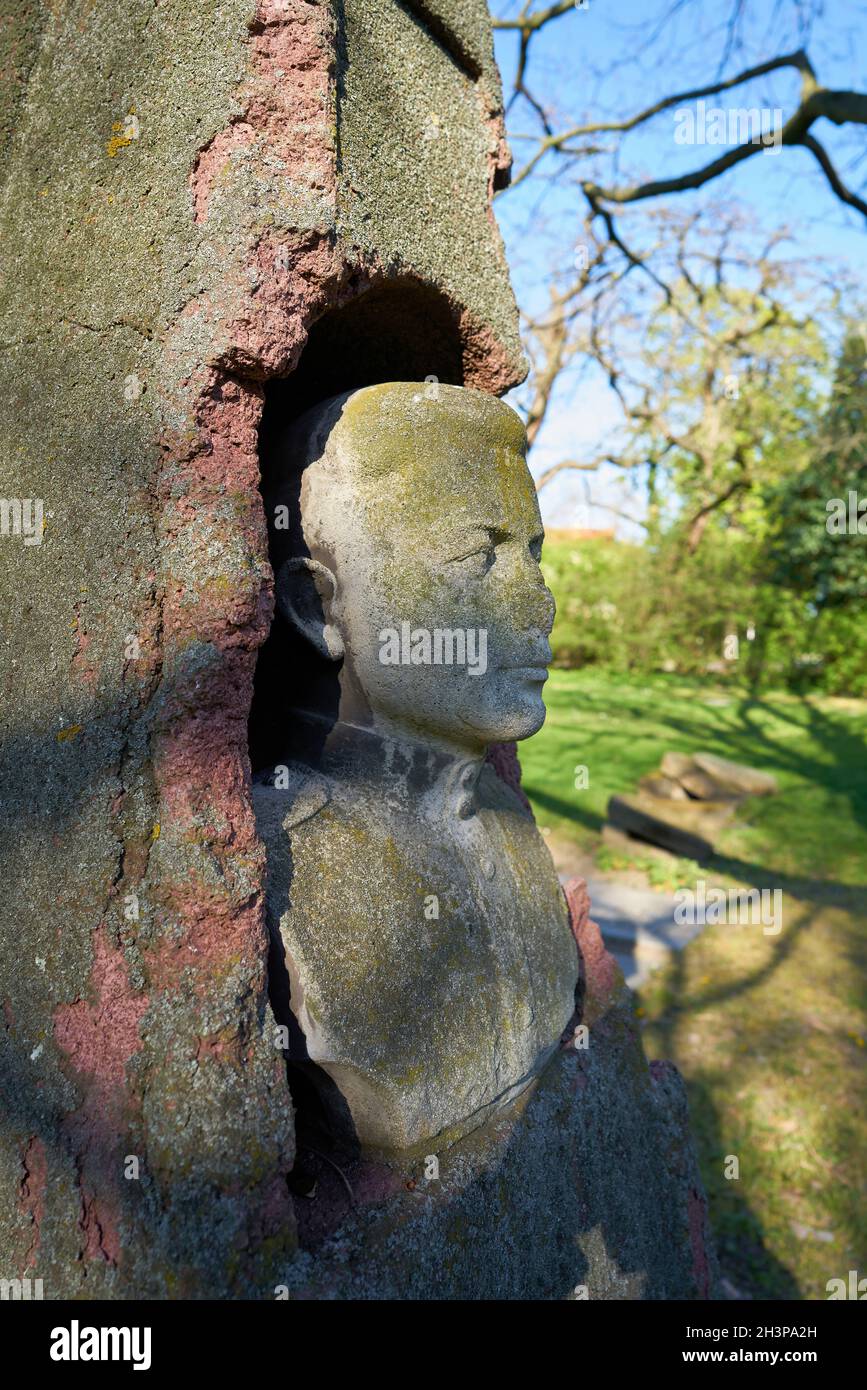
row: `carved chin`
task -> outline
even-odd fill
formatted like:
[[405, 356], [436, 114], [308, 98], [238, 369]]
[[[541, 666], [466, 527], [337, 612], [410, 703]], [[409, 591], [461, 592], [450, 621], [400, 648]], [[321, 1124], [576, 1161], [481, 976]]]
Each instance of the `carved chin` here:
[[520, 714], [516, 714], [512, 722], [512, 731], [505, 736], [501, 741], [518, 741], [529, 738], [541, 729], [546, 717], [546, 708], [540, 696], [530, 704]]
[[541, 728], [546, 718], [546, 708], [540, 692], [523, 689], [518, 691], [510, 690], [508, 699], [504, 699], [494, 708], [475, 711], [475, 727], [485, 724], [482, 731], [490, 742], [512, 742], [529, 738]]

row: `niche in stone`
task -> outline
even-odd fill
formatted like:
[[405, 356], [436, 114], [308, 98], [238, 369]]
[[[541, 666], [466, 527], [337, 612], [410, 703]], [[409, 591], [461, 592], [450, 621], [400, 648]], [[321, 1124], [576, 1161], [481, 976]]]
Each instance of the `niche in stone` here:
[[489, 745], [532, 735], [545, 719], [542, 694], [554, 606], [538, 566], [542, 532], [521, 419], [496, 397], [440, 381], [433, 391], [419, 381], [382, 382], [340, 392], [271, 427], [263, 491], [270, 529], [280, 638], [295, 663], [296, 678], [272, 684], [267, 741], [263, 739], [253, 786], [257, 822], [268, 853], [268, 918], [275, 952], [274, 999], [290, 1027], [290, 1062], [310, 1118], [317, 1104], [320, 1124], [369, 1153], [430, 1152], [460, 1137], [520, 1095], [545, 1067], [572, 1013], [578, 963], [564, 902], [550, 859], [525, 806], [484, 761]]
[[[263, 496], [271, 493], [285, 470], [285, 437], [293, 421], [317, 403], [347, 390], [391, 380], [464, 384], [461, 340], [452, 308], [437, 292], [409, 278], [382, 282], [321, 317], [313, 326], [297, 369], [289, 378], [270, 381], [266, 387], [266, 399], [260, 435], [260, 454]], [[259, 655], [249, 729], [250, 756], [254, 771], [273, 762], [282, 750], [287, 707], [308, 703], [314, 695], [309, 686], [318, 684], [317, 700], [328, 699], [324, 685], [336, 690], [335, 681], [326, 679], [308, 644], [277, 613], [271, 632]]]

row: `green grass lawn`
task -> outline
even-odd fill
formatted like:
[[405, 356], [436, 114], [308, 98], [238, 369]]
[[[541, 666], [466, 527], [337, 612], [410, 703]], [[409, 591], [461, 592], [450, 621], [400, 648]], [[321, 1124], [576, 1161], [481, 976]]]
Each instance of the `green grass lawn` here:
[[[635, 681], [592, 671], [553, 673], [546, 689], [549, 717], [541, 733], [520, 747], [524, 783], [539, 823], [610, 871], [618, 863], [599, 843], [607, 799], [614, 792], [634, 791], [639, 776], [656, 768], [665, 750], [710, 751], [776, 773], [781, 789], [777, 797], [746, 802], [719, 841], [717, 857], [702, 867], [681, 860], [661, 872], [668, 888], [697, 880], [783, 889], [784, 926], [779, 936], [766, 936], [756, 927], [711, 926], [649, 981], [637, 1002], [649, 1057], [670, 1057], [680, 1066], [689, 1088], [694, 1128], [724, 1275], [745, 1296], [825, 1298], [827, 1281], [857, 1269], [867, 1277], [867, 1108], [865, 1092], [867, 1021], [867, 702], [780, 694], [751, 698], [726, 688], [664, 676]], [[587, 767], [590, 785], [576, 791], [576, 768]], [[740, 1162], [736, 1180], [724, 1176], [729, 1155]]]

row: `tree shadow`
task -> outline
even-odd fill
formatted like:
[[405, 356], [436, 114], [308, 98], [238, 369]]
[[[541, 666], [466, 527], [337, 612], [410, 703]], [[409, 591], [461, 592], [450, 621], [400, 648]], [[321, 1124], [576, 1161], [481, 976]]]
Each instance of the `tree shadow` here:
[[[659, 689], [653, 688], [645, 699], [628, 694], [616, 701], [624, 719], [647, 725], [647, 772], [658, 760], [658, 753], [671, 747], [687, 753], [707, 749], [778, 774], [785, 779], [777, 804], [801, 784], [813, 785], [832, 796], [845, 796], [854, 826], [867, 831], [867, 779], [864, 775], [867, 729], [824, 708], [809, 694], [780, 704], [754, 695], [732, 700], [731, 707], [697, 708], [660, 710]], [[682, 1029], [705, 1011], [740, 999], [747, 1000], [789, 960], [799, 940], [817, 924], [822, 910], [835, 909], [852, 914], [853, 928], [846, 938], [846, 952], [852, 965], [852, 988], [862, 1013], [867, 1009], [867, 936], [857, 928], [865, 909], [862, 884], [778, 870], [736, 853], [719, 851], [701, 867], [705, 877], [729, 877], [761, 889], [781, 889], [789, 904], [798, 903], [797, 915], [766, 962], [736, 981], [710, 984], [697, 998], [685, 1003], [686, 967], [682, 953], [671, 958], [665, 987], [674, 1002], [652, 1026], [659, 1056], [679, 1056]], [[695, 1074], [687, 1082], [702, 1173], [709, 1196], [722, 1262], [738, 1289], [759, 1298], [802, 1298], [795, 1276], [768, 1248], [761, 1215], [744, 1197], [740, 1183], [725, 1178], [723, 1121], [712, 1083]], [[825, 1184], [838, 1235], [853, 1249], [863, 1230], [863, 1193], [837, 1177]], [[536, 805], [592, 831], [601, 830], [602, 817], [527, 782], [526, 786]], [[838, 1105], [827, 1117], [827, 1152], [852, 1153], [858, 1136], [848, 1132], [847, 1112]], [[844, 1085], [854, 1107], [864, 1102], [864, 1064], [854, 1045]], [[591, 716], [610, 714], [613, 702], [609, 691], [580, 691], [581, 708]], [[594, 755], [601, 760], [624, 739], [621, 731], [593, 728]], [[800, 732], [814, 747], [793, 746], [786, 731]], [[809, 1025], [793, 1013], [791, 1022], [799, 1037]], [[769, 1055], [780, 1040], [768, 1037]], [[752, 1007], [761, 1026], [758, 1003]], [[801, 1171], [812, 1172], [805, 1158]]]

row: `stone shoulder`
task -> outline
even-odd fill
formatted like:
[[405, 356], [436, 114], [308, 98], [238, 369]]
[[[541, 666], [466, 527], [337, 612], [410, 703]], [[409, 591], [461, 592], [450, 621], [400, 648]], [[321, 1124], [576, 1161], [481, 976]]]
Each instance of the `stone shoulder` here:
[[534, 819], [521, 797], [501, 778], [490, 764], [486, 763], [483, 767], [479, 777], [478, 790], [478, 798], [483, 807], [500, 812], [508, 811], [519, 816], [531, 825], [535, 825]]

